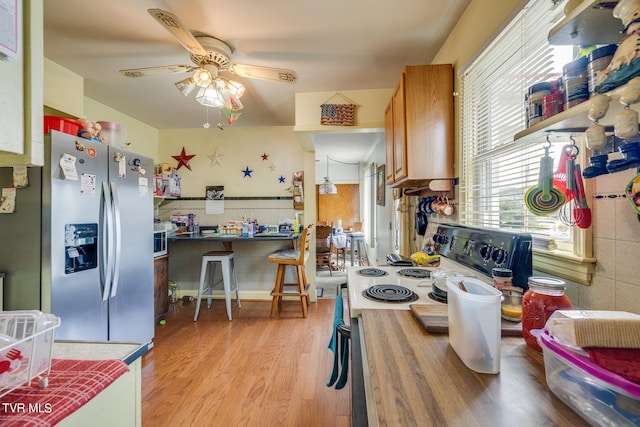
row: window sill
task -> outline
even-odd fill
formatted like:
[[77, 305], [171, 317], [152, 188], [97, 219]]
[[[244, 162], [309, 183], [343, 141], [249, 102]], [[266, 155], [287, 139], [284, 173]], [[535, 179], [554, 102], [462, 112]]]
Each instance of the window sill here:
[[580, 257], [566, 251], [554, 250], [546, 250], [538, 248], [533, 248], [533, 269], [546, 273], [584, 285], [589, 287], [595, 268], [596, 258]]

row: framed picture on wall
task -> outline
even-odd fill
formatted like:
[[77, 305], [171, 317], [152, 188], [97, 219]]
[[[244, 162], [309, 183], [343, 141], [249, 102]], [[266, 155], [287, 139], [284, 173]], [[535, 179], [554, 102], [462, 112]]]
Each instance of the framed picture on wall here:
[[385, 165], [381, 165], [377, 167], [376, 186], [376, 204], [383, 206], [385, 205], [385, 178], [386, 180], [385, 171]]

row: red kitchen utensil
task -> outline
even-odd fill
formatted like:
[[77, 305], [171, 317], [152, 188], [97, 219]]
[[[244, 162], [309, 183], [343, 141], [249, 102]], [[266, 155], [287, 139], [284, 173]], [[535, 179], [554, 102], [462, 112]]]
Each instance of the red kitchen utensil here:
[[[560, 164], [559, 165], [558, 170], [562, 170], [565, 187], [566, 202], [559, 212], [559, 218], [562, 223], [568, 226], [572, 226], [576, 225], [577, 220], [575, 216], [576, 212], [577, 202], [575, 197], [576, 193], [575, 170], [576, 168], [575, 159], [579, 151], [578, 147], [574, 145], [567, 145], [563, 147]], [[566, 157], [566, 162], [561, 160]], [[561, 169], [564, 165], [564, 170]]]
[[574, 209], [574, 216], [577, 226], [582, 229], [585, 229], [590, 227], [592, 223], [592, 214], [586, 199], [580, 165], [575, 165], [575, 169], [574, 173], [575, 179], [575, 191], [576, 205]]
[[[560, 157], [558, 167], [553, 176], [553, 185], [565, 194], [566, 200], [569, 201], [574, 197], [574, 192], [567, 188], [567, 181], [568, 179], [567, 168], [568, 162], [574, 161], [580, 151], [575, 144], [568, 144], [563, 146]], [[572, 177], [568, 178], [572, 179]]]

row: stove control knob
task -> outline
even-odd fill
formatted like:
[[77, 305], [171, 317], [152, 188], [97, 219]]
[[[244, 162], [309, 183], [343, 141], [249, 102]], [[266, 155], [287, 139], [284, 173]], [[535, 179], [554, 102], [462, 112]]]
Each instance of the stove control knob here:
[[496, 264], [502, 264], [506, 259], [507, 254], [505, 250], [505, 249], [500, 248], [492, 251], [491, 256], [491, 257]]
[[481, 247], [480, 252], [481, 257], [485, 260], [489, 260], [491, 258], [492, 252], [492, 247], [488, 245], [483, 245], [485, 246]]
[[433, 237], [434, 242], [438, 244], [444, 244], [444, 240], [445, 236], [441, 234], [435, 234]]

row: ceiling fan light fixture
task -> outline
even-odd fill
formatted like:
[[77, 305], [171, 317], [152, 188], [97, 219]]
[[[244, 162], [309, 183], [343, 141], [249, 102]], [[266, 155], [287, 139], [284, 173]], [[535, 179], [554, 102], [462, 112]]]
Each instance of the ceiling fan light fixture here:
[[200, 89], [196, 97], [196, 101], [205, 106], [217, 108], [222, 106], [224, 104], [225, 100], [223, 96], [217, 89], [216, 84], [211, 84], [207, 87], [204, 87]]
[[237, 98], [240, 99], [243, 95], [245, 92], [245, 87], [239, 82], [231, 80], [225, 79], [228, 90]]
[[207, 69], [203, 68], [199, 68], [195, 70], [195, 71], [192, 77], [196, 85], [202, 88], [206, 88], [214, 81], [214, 77]]
[[178, 89], [184, 96], [188, 96], [197, 86], [195, 81], [194, 81], [193, 77], [189, 77], [178, 82], [174, 84]]

